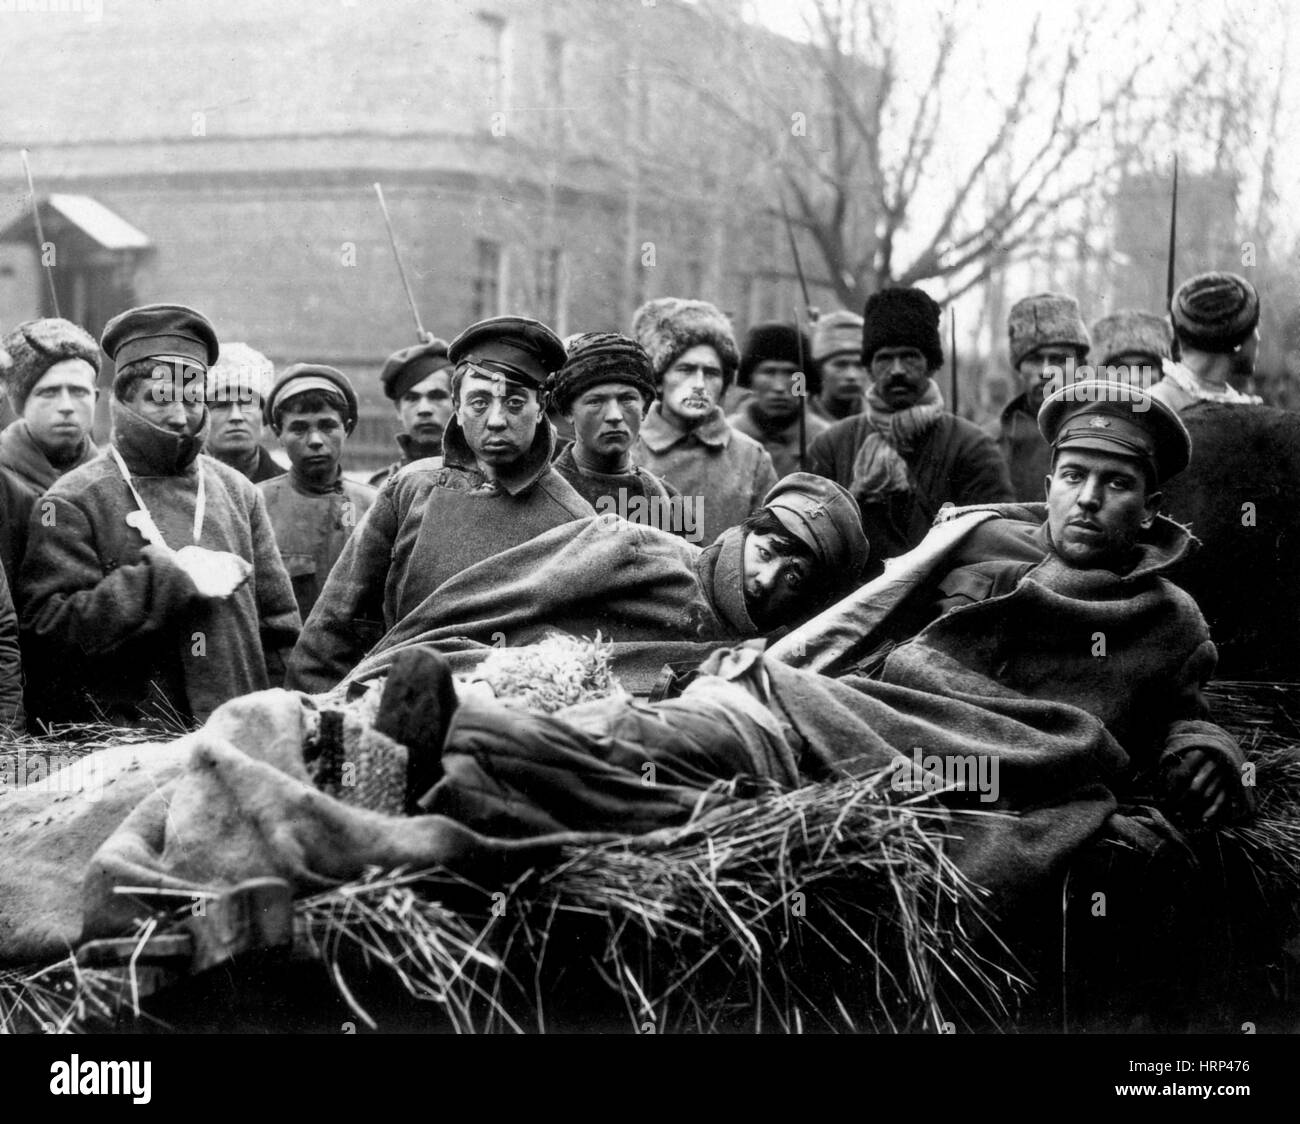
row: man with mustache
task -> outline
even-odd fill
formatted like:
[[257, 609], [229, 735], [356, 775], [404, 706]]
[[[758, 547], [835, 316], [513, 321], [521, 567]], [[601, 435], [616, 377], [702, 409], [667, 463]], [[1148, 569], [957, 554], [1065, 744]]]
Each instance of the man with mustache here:
[[1048, 292], [1027, 297], [1014, 304], [1008, 318], [1009, 355], [1022, 392], [1010, 401], [988, 431], [996, 441], [1009, 470], [1013, 498], [1026, 502], [1035, 500], [1040, 493], [1041, 480], [1049, 467], [1051, 454], [1037, 427], [1037, 415], [1047, 393], [1075, 379], [1075, 368], [1088, 354], [1090, 339], [1076, 300], [1068, 295]]
[[134, 308], [108, 321], [101, 346], [114, 362], [112, 439], [104, 452], [51, 485], [33, 513], [29, 546], [19, 577], [26, 652], [33, 654], [27, 681], [39, 704], [30, 708], [38, 719], [68, 721], [102, 720], [129, 726], [146, 720], [203, 721], [221, 702], [277, 684], [300, 623], [288, 575], [280, 559], [261, 493], [245, 476], [201, 453], [210, 423], [204, 396], [205, 374], [218, 355], [217, 337], [209, 320], [188, 307], [163, 304]]
[[920, 288], [885, 289], [867, 298], [860, 356], [872, 379], [864, 413], [835, 423], [812, 442], [809, 452], [810, 469], [837, 481], [858, 499], [874, 560], [867, 577], [881, 573], [885, 559], [902, 553], [922, 541], [943, 504], [963, 505], [1004, 502], [1012, 498], [1007, 468], [994, 442], [975, 425], [944, 410], [943, 398], [932, 376], [943, 364], [938, 305]]
[[441, 455], [444, 431], [453, 413], [451, 386], [451, 364], [446, 341], [435, 338], [427, 342], [401, 349], [389, 357], [381, 371], [380, 378], [384, 393], [394, 404], [403, 431], [395, 436], [403, 455], [400, 460], [371, 476], [368, 483], [377, 488], [403, 466], [417, 460]]
[[737, 384], [752, 394], [727, 421], [734, 429], [760, 442], [771, 456], [778, 479], [805, 468], [800, 462], [800, 411], [804, 409], [805, 440], [809, 443], [830, 425], [806, 407], [821, 390], [819, 375], [809, 362], [810, 347], [807, 339], [793, 324], [765, 323], [752, 328], [746, 338], [737, 375]]
[[255, 484], [282, 476], [284, 469], [261, 443], [263, 428], [263, 405], [275, 377], [273, 363], [265, 356], [241, 341], [222, 344], [220, 359], [208, 372], [205, 384], [205, 396], [210, 418], [210, 434], [205, 449], [211, 456], [240, 472]]
[[260, 485], [282, 558], [292, 582], [302, 620], [306, 622], [347, 539], [373, 503], [377, 493], [373, 488], [344, 479], [341, 464], [344, 446], [358, 419], [358, 400], [349, 380], [342, 372], [324, 365], [296, 364], [286, 370], [271, 389], [265, 403], [265, 419], [288, 453], [291, 467], [288, 473]]
[[308, 691], [324, 691], [338, 683], [360, 660], [375, 632], [386, 633], [442, 585], [462, 571], [568, 521], [594, 515], [594, 510], [552, 466], [555, 432], [544, 416], [541, 396], [547, 377], [562, 367], [566, 358], [562, 343], [548, 327], [532, 319], [508, 315], [483, 320], [467, 328], [448, 346], [454, 413], [444, 433], [442, 457], [416, 460], [400, 469], [383, 485], [375, 502], [347, 542], [319, 598], [290, 661], [289, 686]]
[[668, 297], [647, 301], [634, 315], [633, 334], [649, 356], [659, 395], [644, 422], [632, 453], [633, 462], [674, 483], [686, 501], [701, 510], [703, 542], [708, 543], [758, 509], [777, 477], [770, 457], [758, 442], [729, 426], [720, 404], [740, 362], [730, 322], [719, 309], [707, 302]]
[[649, 358], [636, 341], [616, 333], [586, 333], [571, 339], [565, 365], [547, 381], [547, 409], [559, 415], [573, 430], [574, 438], [555, 459], [554, 467], [599, 514], [611, 512], [637, 523], [698, 540], [697, 526], [688, 527], [680, 495], [670, 484], [631, 462], [631, 448], [639, 435], [645, 415], [656, 399]]

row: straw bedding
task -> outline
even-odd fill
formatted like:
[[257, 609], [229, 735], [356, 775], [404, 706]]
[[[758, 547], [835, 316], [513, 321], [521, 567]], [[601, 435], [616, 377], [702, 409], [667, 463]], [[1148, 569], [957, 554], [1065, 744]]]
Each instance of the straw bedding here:
[[[886, 800], [887, 772], [726, 803], [685, 828], [563, 850], [557, 864], [529, 871], [503, 891], [478, 888], [441, 870], [374, 871], [354, 882], [303, 898], [294, 905], [298, 948], [321, 962], [328, 985], [364, 1025], [393, 1029], [369, 1000], [377, 980], [398, 988], [458, 1031], [528, 1031], [601, 1026], [636, 1031], [773, 1030], [777, 1031], [1010, 1029], [1029, 985], [1027, 973], [997, 935], [976, 888], [945, 857], [943, 844], [957, 813], [939, 809], [926, 794], [900, 804]], [[1249, 891], [1265, 906], [1280, 940], [1295, 933], [1300, 893], [1300, 685], [1222, 683], [1212, 689], [1217, 717], [1241, 739], [1254, 769], [1260, 813], [1252, 822], [1215, 833], [1214, 846], [1249, 873]], [[0, 971], [0, 1029], [72, 1030], [141, 1025], [150, 1016], [135, 997], [140, 979], [131, 972], [88, 971], [68, 960]], [[619, 689], [595, 645], [558, 641], [542, 662], [561, 669], [551, 680], [539, 672], [539, 651], [501, 652], [477, 676], [543, 710]], [[9, 748], [77, 752], [158, 735], [100, 729], [59, 732]], [[145, 924], [140, 939], [168, 930], [174, 919], [159, 915]]]

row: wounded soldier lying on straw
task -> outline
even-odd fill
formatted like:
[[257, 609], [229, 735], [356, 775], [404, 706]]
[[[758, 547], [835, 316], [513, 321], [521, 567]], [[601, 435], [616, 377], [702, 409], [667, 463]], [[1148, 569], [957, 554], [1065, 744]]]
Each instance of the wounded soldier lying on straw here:
[[[949, 852], [964, 874], [990, 891], [999, 910], [1044, 887], [1114, 816], [1121, 800], [1148, 798], [1188, 827], [1247, 815], [1252, 803], [1234, 738], [1208, 720], [1200, 689], [1214, 668], [1215, 651], [1195, 603], [1160, 575], [1190, 547], [1187, 531], [1157, 514], [1156, 484], [1186, 464], [1190, 444], [1178, 419], [1137, 391], [1088, 397], [1080, 383], [1044, 403], [1043, 424], [1056, 450], [1046, 505], [1007, 505], [956, 513], [882, 576], [768, 650], [737, 649], [712, 655], [678, 697], [652, 705], [614, 694], [540, 715], [504, 705], [485, 690], [455, 686], [440, 656], [422, 649], [402, 653], [384, 685], [349, 710], [288, 692], [265, 692], [226, 704], [189, 742], [186, 766], [143, 764], [138, 803], [90, 857], [82, 901], [86, 936], [122, 932], [143, 913], [141, 889], [181, 891], [275, 874], [303, 893], [382, 867], [444, 865], [483, 882], [545, 859], [561, 844], [681, 826], [748, 792], [895, 770], [894, 790], [913, 791], [954, 762], [987, 761], [991, 767], [962, 770], [964, 789], [942, 795], [948, 806], [1011, 813], [955, 820]], [[1158, 848], [1175, 829], [1155, 808], [1126, 829], [1133, 846]], [[27, 948], [68, 932], [66, 912], [47, 892], [45, 924], [28, 927]], [[934, 618], [860, 674], [855, 666], [906, 620]]]
[[413, 646], [436, 646], [441, 652], [482, 649], [505, 638], [511, 648], [533, 643], [553, 631], [611, 639], [619, 643], [732, 641], [773, 634], [800, 622], [857, 585], [869, 551], [856, 501], [834, 481], [809, 473], [792, 473], [773, 486], [757, 512], [704, 549], [662, 531], [608, 515], [570, 521], [453, 575], [393, 625], [356, 668], [343, 665], [308, 640], [298, 646], [290, 662], [288, 686], [313, 693], [330, 690], [344, 678], [359, 683], [384, 672], [398, 652]]

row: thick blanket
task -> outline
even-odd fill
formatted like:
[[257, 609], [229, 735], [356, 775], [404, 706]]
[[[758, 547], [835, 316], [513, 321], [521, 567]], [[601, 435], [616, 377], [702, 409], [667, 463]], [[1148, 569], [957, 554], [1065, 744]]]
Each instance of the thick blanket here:
[[[444, 865], [488, 882], [554, 856], [557, 845], [647, 833], [684, 824], [725, 797], [713, 781], [741, 776], [789, 787], [849, 772], [898, 767], [900, 778], [926, 782], [933, 762], [984, 762], [946, 801], [992, 814], [957, 831], [952, 853], [966, 872], [1008, 902], [1054, 876], [1111, 815], [1143, 749], [1152, 759], [1194, 744], [1231, 757], [1239, 751], [1225, 733], [1204, 720], [1199, 688], [1214, 651], [1193, 605], [1157, 575], [1186, 539], [1170, 524], [1135, 574], [1123, 578], [1058, 570], [1050, 559], [1012, 594], [949, 613], [888, 655], [879, 679], [828, 678], [745, 648], [714, 656], [680, 699], [655, 707], [629, 700], [601, 700], [546, 717], [471, 701], [459, 709], [449, 736], [434, 814], [408, 818], [361, 810], [313, 789], [301, 760], [318, 712], [312, 697], [286, 691], [263, 691], [223, 705], [203, 729], [172, 744], [124, 754], [89, 787], [59, 773], [40, 789], [0, 794], [0, 835], [16, 842], [0, 853], [0, 959], [56, 957], [79, 938], [121, 932], [149, 909], [151, 889], [182, 894], [261, 876], [282, 876], [300, 893], [353, 878], [373, 867]], [[1098, 657], [1087, 625], [1101, 610], [1112, 659]], [[1017, 621], [1033, 653], [1004, 644]], [[1131, 714], [1154, 716], [1167, 732], [1152, 746], [1153, 727]], [[995, 521], [974, 519], [961, 541]], [[1144, 707], [1125, 705], [1131, 692], [1142, 695]], [[81, 900], [71, 891], [84, 875]], [[932, 573], [938, 558], [917, 565]]]

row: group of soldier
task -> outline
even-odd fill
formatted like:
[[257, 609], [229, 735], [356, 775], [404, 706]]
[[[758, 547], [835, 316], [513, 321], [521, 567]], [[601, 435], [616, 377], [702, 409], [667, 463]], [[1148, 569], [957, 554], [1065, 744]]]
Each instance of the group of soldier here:
[[[1176, 294], [1170, 320], [1134, 310], [1105, 317], [1089, 332], [1072, 297], [1046, 292], [1016, 303], [1008, 323], [1010, 358], [1022, 386], [989, 433], [947, 411], [936, 375], [944, 361], [937, 303], [919, 288], [886, 289], [869, 297], [862, 317], [842, 310], [818, 318], [810, 339], [793, 324], [759, 324], [738, 344], [727, 316], [704, 300], [655, 298], [638, 309], [629, 334], [596, 331], [560, 340], [545, 324], [514, 315], [474, 323], [449, 344], [432, 338], [391, 355], [379, 378], [400, 422], [401, 459], [363, 485], [342, 475], [344, 446], [358, 421], [358, 397], [345, 374], [324, 364], [296, 363], [276, 376], [270, 361], [243, 343], [220, 345], [211, 322], [184, 305], [150, 305], [128, 310], [108, 323], [99, 342], [65, 319], [31, 320], [5, 337], [0, 372], [17, 418], [1, 435], [0, 703], [9, 726], [95, 719], [127, 724], [160, 714], [200, 722], [225, 700], [275, 684], [322, 690], [339, 681], [384, 634], [424, 606], [450, 579], [568, 522], [608, 513], [687, 539], [702, 551], [739, 526], [730, 571], [752, 634], [775, 635], [824, 606], [828, 595], [878, 576], [886, 561], [918, 545], [944, 508], [1041, 500], [1058, 450], [1038, 423], [1046, 390], [1078, 381], [1085, 361], [1179, 410], [1195, 400], [1250, 401], [1231, 384], [1252, 363], [1259, 300], [1245, 279], [1219, 272], [1191, 279]], [[90, 435], [102, 349], [111, 363], [111, 441], [99, 450]], [[290, 461], [285, 472], [262, 445], [268, 428]]]

